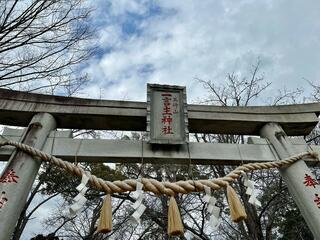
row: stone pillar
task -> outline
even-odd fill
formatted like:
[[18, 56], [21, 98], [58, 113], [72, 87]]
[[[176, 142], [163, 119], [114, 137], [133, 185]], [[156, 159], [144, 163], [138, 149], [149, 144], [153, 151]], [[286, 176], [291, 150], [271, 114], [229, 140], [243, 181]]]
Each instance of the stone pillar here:
[[[316, 179], [307, 166], [304, 161], [300, 160], [286, 168], [278, 169], [281, 175], [287, 184], [289, 191], [311, 231], [316, 239], [320, 240], [320, 185], [316, 185], [312, 184]], [[280, 159], [283, 159], [295, 154], [299, 153], [285, 133], [280, 125], [276, 123], [268, 123], [261, 129], [260, 133], [261, 137], [267, 138], [275, 150]], [[311, 180], [310, 184], [306, 183], [307, 180]], [[316, 202], [318, 198], [319, 202]]]
[[[26, 201], [41, 164], [41, 160], [35, 159], [20, 151], [15, 151], [10, 158], [4, 170], [1, 175], [0, 182], [0, 240], [7, 240], [11, 237], [18, 219]], [[56, 123], [54, 118], [48, 113], [37, 113], [32, 119], [25, 133], [21, 138], [21, 142], [36, 148], [41, 149], [46, 141], [48, 134], [49, 136], [50, 131], [56, 128]]]

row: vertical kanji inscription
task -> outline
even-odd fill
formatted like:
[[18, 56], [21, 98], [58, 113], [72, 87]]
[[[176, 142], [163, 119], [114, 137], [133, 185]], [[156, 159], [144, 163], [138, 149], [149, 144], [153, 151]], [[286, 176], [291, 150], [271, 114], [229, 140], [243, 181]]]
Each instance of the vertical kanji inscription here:
[[6, 196], [6, 192], [4, 191], [3, 190], [0, 196], [0, 210], [3, 208], [8, 201], [8, 198]]
[[318, 185], [318, 183], [316, 179], [312, 178], [313, 177], [307, 174], [305, 174], [304, 181], [305, 182], [303, 182], [305, 186], [309, 187], [310, 186], [314, 188], [316, 188], [316, 185]]
[[163, 103], [162, 118], [161, 120], [162, 124], [162, 134], [166, 135], [170, 134], [174, 134], [172, 126], [173, 121], [172, 114], [173, 114], [172, 111], [171, 106], [172, 94], [168, 93], [163, 93], [161, 94]]
[[17, 176], [15, 171], [12, 169], [10, 170], [4, 174], [2, 178], [0, 178], [0, 183], [17, 183], [18, 181], [19, 176]]

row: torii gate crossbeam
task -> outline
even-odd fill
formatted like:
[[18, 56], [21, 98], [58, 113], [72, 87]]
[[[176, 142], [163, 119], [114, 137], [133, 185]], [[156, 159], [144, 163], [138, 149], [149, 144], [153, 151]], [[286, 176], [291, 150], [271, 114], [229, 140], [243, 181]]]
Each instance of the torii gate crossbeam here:
[[[77, 162], [118, 163], [140, 163], [143, 155], [144, 163], [163, 164], [190, 164], [187, 146], [183, 146], [170, 152], [162, 149], [153, 149], [151, 145], [145, 141], [117, 140], [95, 139], [73, 139], [71, 131], [52, 131], [41, 150], [47, 153], [71, 162], [75, 161], [75, 156], [77, 156]], [[193, 142], [189, 143], [190, 158], [192, 164], [209, 165], [236, 165], [254, 162], [267, 162], [281, 160], [273, 150], [272, 145], [268, 143], [265, 139], [256, 137], [249, 137], [248, 144], [204, 143], [199, 143]], [[312, 145], [307, 146], [303, 138], [295, 138], [291, 140], [299, 152], [310, 151], [320, 152], [320, 146]], [[25, 130], [17, 129], [5, 128], [3, 136], [14, 141], [19, 141]], [[0, 149], [0, 161], [7, 161], [13, 152], [14, 148], [6, 146]], [[307, 159], [306, 163], [311, 167], [318, 166], [319, 162], [313, 159]]]
[[[251, 144], [241, 146], [228, 144], [222, 145], [215, 144], [209, 145], [199, 145], [192, 143], [185, 143], [177, 147], [168, 147], [152, 148], [147, 143], [139, 142], [126, 146], [128, 150], [127, 155], [108, 155], [109, 159], [119, 160], [120, 157], [127, 157], [137, 161], [142, 155], [151, 162], [159, 159], [163, 162], [170, 158], [176, 161], [186, 161], [186, 146], [190, 148], [190, 157], [197, 163], [215, 164], [224, 158], [215, 153], [220, 150], [225, 157], [224, 164], [229, 156], [229, 162], [236, 164], [240, 161], [261, 160], [265, 157], [277, 160], [303, 150], [308, 150], [305, 141], [300, 144], [296, 144], [286, 136], [300, 136], [307, 135], [317, 124], [320, 111], [320, 103], [309, 104], [262, 107], [223, 107], [200, 105], [189, 105], [183, 110], [187, 112], [189, 132], [243, 135], [259, 135], [266, 138], [270, 143], [262, 143], [253, 138]], [[36, 145], [40, 150], [52, 146], [52, 140], [46, 138], [54, 128], [80, 129], [147, 131], [147, 104], [142, 102], [114, 101], [71, 98], [20, 92], [0, 89], [0, 124], [16, 126], [29, 126], [27, 131], [21, 139]], [[23, 183], [18, 189], [15, 185], [0, 184], [1, 191], [8, 193], [11, 199], [17, 194], [18, 201], [11, 201], [7, 204], [15, 203], [0, 211], [0, 240], [5, 240], [9, 238], [13, 230], [14, 223], [17, 219], [31, 187], [29, 174], [33, 178], [39, 167], [37, 160], [18, 151], [13, 154], [1, 176], [1, 179], [12, 170], [17, 171], [20, 175], [19, 181]], [[320, 195], [317, 188], [306, 188], [303, 181], [305, 175], [315, 178], [304, 162], [300, 161], [299, 163], [295, 163], [280, 172], [289, 186], [289, 190], [297, 204], [310, 229], [316, 238], [320, 240], [320, 221], [319, 208], [312, 197]], [[64, 153], [67, 158], [74, 154], [84, 158], [95, 157], [90, 147], [101, 144], [107, 144], [106, 140], [95, 142], [91, 140], [85, 141], [81, 149], [79, 140], [57, 138], [57, 143], [71, 146]], [[13, 149], [6, 149], [0, 151], [0, 159], [5, 158], [11, 153]], [[122, 149], [127, 142], [107, 142], [117, 149], [116, 145]], [[96, 157], [100, 154], [105, 154], [104, 150], [94, 149]], [[216, 160], [212, 162], [206, 152], [215, 156]], [[139, 145], [146, 151], [142, 152], [136, 150]], [[73, 152], [76, 146], [83, 152]], [[263, 157], [257, 157], [259, 152]], [[10, 218], [10, 223], [5, 219]], [[38, 130], [29, 131], [34, 128]], [[301, 194], [306, 195], [300, 198]], [[17, 193], [17, 189], [22, 190]], [[216, 152], [212, 152], [214, 148]]]
[[[43, 112], [51, 114], [57, 120], [57, 128], [76, 129], [113, 130], [146, 131], [147, 104], [143, 102], [121, 101], [99, 100], [57, 96], [30, 93], [0, 89], [0, 124], [16, 126], [27, 126], [32, 118], [36, 113]], [[243, 107], [230, 107], [199, 105], [188, 105], [188, 112], [189, 132], [200, 133], [232, 134], [237, 135], [259, 135], [260, 128], [270, 122], [276, 122], [280, 124], [288, 136], [308, 135], [318, 122], [317, 115], [320, 114], [320, 103], [312, 103], [306, 104], [275, 106]]]

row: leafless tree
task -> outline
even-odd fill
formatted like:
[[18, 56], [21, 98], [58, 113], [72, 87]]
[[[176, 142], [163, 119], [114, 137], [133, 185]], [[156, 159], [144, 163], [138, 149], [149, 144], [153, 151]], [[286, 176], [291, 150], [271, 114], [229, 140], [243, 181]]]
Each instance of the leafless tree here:
[[[88, 79], [87, 75], [81, 73], [81, 64], [91, 56], [94, 50], [94, 45], [88, 43], [92, 43], [93, 37], [89, 16], [91, 10], [89, 6], [85, 1], [79, 0], [0, 0], [0, 87], [28, 91], [45, 91], [46, 93], [53, 94], [57, 92], [70, 96], [77, 92], [86, 83]], [[22, 233], [29, 219], [33, 217], [33, 213], [42, 205], [58, 194], [50, 195], [32, 209], [28, 209], [35, 195], [42, 191], [42, 186], [43, 182], [40, 178], [34, 186], [17, 224], [13, 239], [20, 239]]]
[[[310, 135], [306, 136], [306, 140], [309, 144], [310, 143], [318, 145], [320, 144], [320, 128], [319, 124], [318, 124], [311, 133]], [[320, 83], [317, 84], [306, 79], [305, 79], [310, 85], [312, 87], [312, 91], [310, 100], [313, 102], [320, 102]]]
[[28, 90], [28, 91], [45, 90], [51, 94], [58, 87], [67, 87], [66, 95], [70, 95], [79, 88], [80, 84], [86, 81], [87, 76], [83, 74], [75, 73], [76, 69], [80, 70], [80, 64], [91, 55], [93, 49], [88, 41], [92, 38], [92, 32], [90, 30], [88, 17], [91, 11], [82, 0], [0, 0], [0, 87]]
[[[222, 226], [219, 231], [223, 239], [230, 239], [265, 240], [274, 239], [278, 236], [276, 230], [278, 226], [279, 222], [283, 221], [285, 214], [291, 209], [296, 208], [288, 194], [286, 186], [279, 175], [277, 171], [258, 171], [249, 176], [256, 181], [261, 192], [260, 198], [264, 207], [258, 208], [248, 203], [248, 198], [245, 192], [245, 188], [239, 180], [234, 185], [242, 199], [247, 213], [247, 220], [235, 225], [229, 221], [229, 218], [223, 218]], [[247, 106], [252, 105], [254, 99], [261, 95], [261, 93], [269, 87], [271, 83], [266, 82], [263, 75], [259, 75], [260, 65], [259, 60], [252, 68], [251, 77], [247, 78], [241, 78], [234, 74], [228, 74], [226, 82], [220, 85], [216, 84], [212, 81], [199, 80], [209, 92], [208, 103], [223, 106]], [[201, 142], [224, 143], [245, 143], [245, 136], [195, 134], [196, 139]], [[290, 90], [284, 89], [279, 91], [273, 97], [270, 104], [275, 105], [293, 103], [297, 103], [297, 97], [301, 95], [302, 89]], [[231, 167], [223, 166], [209, 166], [214, 177], [222, 177], [229, 171]]]
[[203, 102], [214, 105], [229, 106], [248, 106], [251, 102], [253, 100], [258, 97], [260, 93], [264, 91], [272, 83], [264, 81], [264, 76], [258, 72], [261, 64], [260, 59], [256, 64], [252, 66], [251, 75], [249, 78], [247, 77], [240, 78], [237, 74], [231, 73], [227, 75], [226, 84], [217, 84], [210, 80], [197, 79], [209, 93], [208, 99]]

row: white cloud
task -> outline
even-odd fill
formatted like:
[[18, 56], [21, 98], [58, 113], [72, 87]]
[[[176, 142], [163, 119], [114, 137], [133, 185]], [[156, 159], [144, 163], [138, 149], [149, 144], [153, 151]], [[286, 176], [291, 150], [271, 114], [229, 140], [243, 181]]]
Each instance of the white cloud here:
[[[317, 64], [320, 60], [320, 51], [318, 11], [320, 3], [318, 1], [306, 2], [284, 0], [280, 1], [176, 1], [172, 0], [162, 1], [115, 1], [100, 1], [102, 14], [96, 14], [100, 18], [105, 15], [105, 25], [101, 25], [101, 41], [102, 47], [110, 48], [97, 63], [93, 64], [87, 69], [105, 94], [104, 98], [117, 99], [128, 98], [134, 100], [145, 100], [145, 82], [151, 82], [186, 85], [188, 89], [189, 100], [202, 96], [203, 89], [195, 82], [194, 78], [210, 79], [222, 82], [228, 72], [238, 71], [244, 75], [250, 70], [250, 66], [260, 57], [265, 75], [268, 80], [273, 82], [273, 89], [286, 85], [294, 88], [307, 84], [301, 79], [304, 77], [314, 81], [319, 79], [319, 72]], [[123, 29], [129, 24], [133, 24], [129, 30], [134, 31], [127, 34]], [[159, 11], [152, 12], [156, 5]]]
[[112, 15], [117, 16], [124, 14], [128, 12], [139, 14], [142, 14], [146, 12], [147, 10], [147, 6], [146, 8], [147, 1], [141, 1], [123, 0], [117, 0], [115, 1], [110, 1], [111, 5], [111, 11]]

